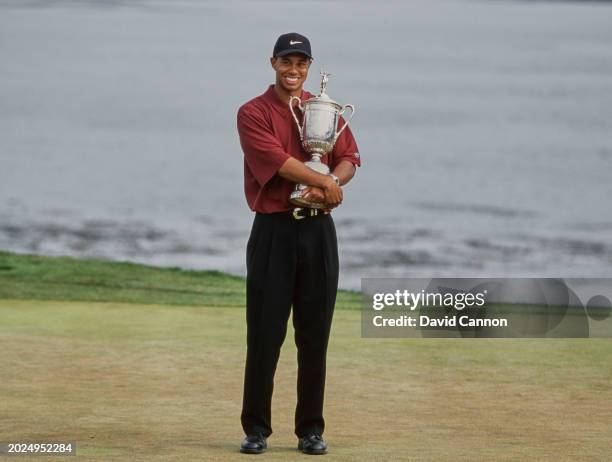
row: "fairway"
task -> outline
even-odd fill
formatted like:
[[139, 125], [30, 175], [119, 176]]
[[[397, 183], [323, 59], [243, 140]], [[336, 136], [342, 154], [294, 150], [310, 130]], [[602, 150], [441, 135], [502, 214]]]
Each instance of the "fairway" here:
[[[302, 460], [309, 457], [297, 452], [293, 428], [296, 381], [296, 356], [291, 323], [278, 367], [273, 405], [273, 433], [265, 456], [248, 456], [237, 453], [242, 435], [239, 419], [241, 403], [246, 331], [242, 307], [178, 306], [61, 301], [0, 300], [0, 397], [0, 440], [76, 440], [79, 460], [202, 460], [209, 461], [262, 460]], [[343, 461], [432, 460], [606, 460], [612, 448], [612, 342], [608, 340], [444, 340], [360, 339], [360, 313], [356, 310], [336, 310], [329, 350], [326, 404], [327, 438], [331, 450], [325, 460]]]

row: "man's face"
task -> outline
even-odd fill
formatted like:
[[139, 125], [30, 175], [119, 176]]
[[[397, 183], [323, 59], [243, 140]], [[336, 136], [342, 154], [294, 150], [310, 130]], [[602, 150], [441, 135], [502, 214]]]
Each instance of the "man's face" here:
[[311, 59], [302, 54], [297, 53], [271, 59], [272, 66], [276, 72], [276, 84], [280, 86], [286, 91], [290, 93], [295, 92], [301, 89], [307, 77]]

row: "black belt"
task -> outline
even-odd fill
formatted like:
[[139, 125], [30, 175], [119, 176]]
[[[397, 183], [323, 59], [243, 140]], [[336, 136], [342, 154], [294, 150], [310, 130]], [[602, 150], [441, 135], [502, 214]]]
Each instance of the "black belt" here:
[[296, 220], [301, 220], [324, 216], [330, 213], [322, 209], [304, 208], [299, 207], [288, 211], [292, 218]]

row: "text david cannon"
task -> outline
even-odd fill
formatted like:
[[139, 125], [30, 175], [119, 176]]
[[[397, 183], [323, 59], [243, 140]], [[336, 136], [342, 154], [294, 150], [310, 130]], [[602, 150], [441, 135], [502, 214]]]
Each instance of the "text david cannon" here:
[[392, 318], [386, 318], [380, 315], [376, 315], [372, 321], [373, 325], [377, 327], [469, 327], [508, 327], [508, 320], [505, 318], [471, 318], [468, 316], [446, 316], [443, 318], [436, 318], [423, 315], [416, 317], [404, 315]]

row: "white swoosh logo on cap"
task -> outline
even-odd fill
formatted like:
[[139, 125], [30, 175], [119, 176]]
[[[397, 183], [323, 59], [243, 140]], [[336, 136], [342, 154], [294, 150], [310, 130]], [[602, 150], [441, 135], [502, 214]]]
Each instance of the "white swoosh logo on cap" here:
[[301, 44], [303, 43], [300, 41], [293, 41], [292, 39], [289, 43], [290, 45]]

